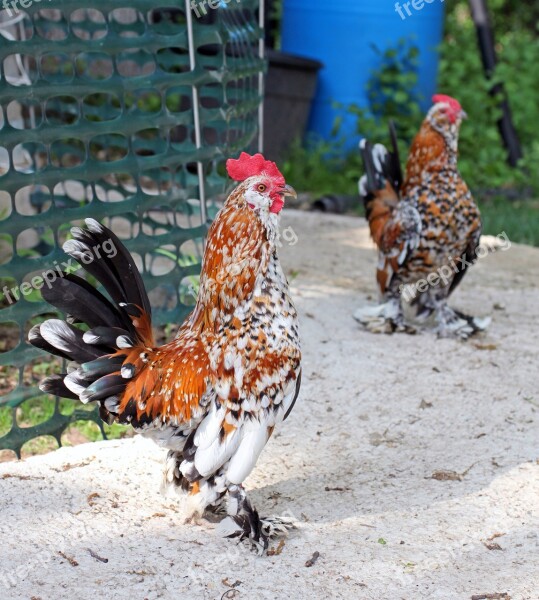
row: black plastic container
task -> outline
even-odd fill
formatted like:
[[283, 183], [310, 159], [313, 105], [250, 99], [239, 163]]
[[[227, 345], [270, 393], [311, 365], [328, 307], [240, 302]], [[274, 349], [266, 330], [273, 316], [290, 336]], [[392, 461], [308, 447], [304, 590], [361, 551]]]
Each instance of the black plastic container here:
[[312, 205], [312, 209], [316, 211], [339, 214], [343, 214], [351, 210], [359, 203], [359, 199], [357, 196], [337, 195], [326, 195], [316, 200]]
[[318, 71], [324, 66], [319, 61], [280, 52], [269, 49], [265, 52], [269, 62], [265, 91], [264, 118], [264, 154], [269, 160], [279, 161], [283, 159], [294, 140], [302, 138], [305, 132], [311, 106], [316, 90]]

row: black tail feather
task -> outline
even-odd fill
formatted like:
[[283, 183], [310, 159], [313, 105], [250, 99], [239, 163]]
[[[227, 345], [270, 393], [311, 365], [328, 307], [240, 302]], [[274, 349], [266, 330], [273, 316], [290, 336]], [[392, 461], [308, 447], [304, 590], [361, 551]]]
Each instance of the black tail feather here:
[[39, 386], [40, 390], [46, 393], [64, 398], [75, 400], [79, 399], [78, 395], [73, 392], [66, 387], [64, 380], [67, 375], [68, 374], [64, 373], [62, 374], [50, 376], [40, 382]]
[[80, 397], [82, 402], [89, 402], [108, 398], [120, 393], [125, 389], [127, 381], [121, 375], [113, 374], [106, 375], [96, 380], [83, 391]]
[[118, 355], [113, 357], [105, 356], [89, 362], [82, 363], [78, 370], [80, 373], [91, 381], [95, 381], [96, 379], [118, 371], [122, 366], [122, 364], [125, 359], [125, 355]]
[[43, 340], [66, 355], [69, 360], [77, 362], [85, 362], [94, 360], [102, 355], [104, 351], [102, 348], [85, 344], [83, 341], [83, 332], [79, 329], [65, 322], [58, 319], [49, 319], [40, 325], [39, 330], [39, 334]]
[[105, 325], [113, 327], [122, 327], [126, 321], [108, 300], [86, 281], [80, 277], [70, 274], [63, 274], [63, 276], [56, 279], [49, 287], [45, 286], [42, 290], [42, 295], [45, 300], [63, 312], [72, 316], [79, 321], [85, 323], [91, 327], [95, 327]]
[[28, 340], [33, 346], [43, 350], [49, 353], [62, 358], [66, 360], [71, 360], [70, 356], [66, 353], [50, 344], [41, 336], [40, 328], [41, 324], [33, 325], [28, 334]]
[[135, 345], [135, 342], [129, 338], [129, 330], [113, 327], [99, 326], [84, 332], [83, 339], [86, 344], [99, 344], [111, 348], [117, 348], [117, 341], [120, 336], [128, 339], [131, 341], [131, 346]]
[[63, 248], [65, 252], [77, 260], [80, 264], [84, 263], [84, 267], [87, 272], [98, 280], [107, 292], [113, 301], [117, 304], [128, 301], [125, 291], [122, 286], [107, 260], [103, 258], [97, 259], [93, 259], [92, 249], [97, 243], [86, 231], [73, 227], [72, 232], [74, 239], [69, 240], [64, 244]]
[[403, 176], [401, 167], [395, 126], [392, 120], [389, 124], [389, 134], [392, 146], [392, 152], [388, 151], [383, 145], [379, 144], [372, 145], [369, 141], [365, 139], [360, 142], [360, 150], [365, 172], [364, 176], [360, 179], [360, 194], [363, 198], [367, 214], [369, 210], [370, 201], [375, 197], [378, 192], [385, 189], [388, 181], [398, 197], [403, 183]]
[[[96, 278], [108, 295], [108, 299], [84, 279], [73, 274], [65, 273], [43, 288], [42, 293], [44, 299], [67, 315], [66, 321], [51, 319], [32, 328], [29, 334], [30, 344], [75, 364], [68, 372], [50, 377], [41, 382], [40, 387], [44, 392], [84, 402], [98, 401], [100, 405], [100, 415], [107, 422], [112, 422], [117, 415], [111, 413], [119, 404], [119, 398], [135, 372], [134, 365], [123, 365], [131, 349], [142, 341], [142, 336], [149, 336], [133, 325], [133, 318], [140, 318], [143, 313], [146, 330], [149, 323], [150, 305], [141, 277], [129, 252], [112, 232], [92, 219], [86, 220], [88, 229], [72, 228], [73, 239], [64, 244], [64, 250], [80, 263], [89, 274]], [[85, 332], [72, 323], [86, 324], [90, 329]]]
[[392, 145], [392, 151], [389, 155], [388, 159], [388, 163], [386, 163], [387, 171], [392, 183], [393, 188], [398, 192], [400, 191], [404, 180], [402, 170], [398, 145], [398, 139], [395, 124], [393, 120], [390, 120], [389, 125], [389, 133]]
[[365, 174], [362, 180], [365, 184], [361, 192], [365, 200], [369, 199], [374, 193], [380, 189], [379, 173], [375, 167], [372, 153], [373, 149], [372, 144], [366, 139], [360, 143], [360, 150], [364, 167]]
[[131, 255], [116, 235], [110, 230], [106, 228], [96, 221], [92, 219], [87, 219], [86, 222], [88, 228], [85, 232], [85, 236], [94, 243], [96, 247], [110, 241], [114, 247], [116, 254], [104, 256], [101, 260], [110, 267], [116, 276], [116, 280], [121, 284], [125, 294], [126, 302], [137, 305], [149, 316], [151, 316], [151, 307], [142, 278]]

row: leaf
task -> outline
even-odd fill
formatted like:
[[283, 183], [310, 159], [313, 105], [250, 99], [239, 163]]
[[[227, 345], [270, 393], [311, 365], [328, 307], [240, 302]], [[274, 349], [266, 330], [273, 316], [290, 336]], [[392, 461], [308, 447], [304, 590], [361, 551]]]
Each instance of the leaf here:
[[431, 477], [433, 479], [439, 481], [462, 481], [462, 475], [454, 471], [439, 470], [434, 472]]

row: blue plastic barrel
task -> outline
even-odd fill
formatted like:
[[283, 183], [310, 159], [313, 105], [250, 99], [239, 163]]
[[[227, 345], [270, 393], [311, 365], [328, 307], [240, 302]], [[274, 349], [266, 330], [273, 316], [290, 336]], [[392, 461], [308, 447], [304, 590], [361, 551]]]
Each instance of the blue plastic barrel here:
[[331, 105], [335, 101], [345, 106], [352, 104], [367, 107], [366, 86], [373, 70], [380, 67], [380, 57], [371, 46], [374, 45], [383, 52], [389, 47], [395, 47], [400, 38], [410, 38], [420, 51], [419, 91], [425, 100], [425, 109], [430, 104], [430, 100], [436, 89], [438, 62], [437, 48], [441, 42], [443, 33], [444, 0], [406, 0], [396, 3], [392, 0], [289, 0], [284, 0], [282, 39], [283, 51], [319, 60], [325, 65], [319, 74], [319, 84], [310, 117], [308, 129], [326, 139], [331, 139], [331, 133], [337, 114], [343, 118], [343, 131], [349, 132], [347, 148], [356, 147], [359, 138], [356, 133], [356, 118], [344, 111], [340, 111]]

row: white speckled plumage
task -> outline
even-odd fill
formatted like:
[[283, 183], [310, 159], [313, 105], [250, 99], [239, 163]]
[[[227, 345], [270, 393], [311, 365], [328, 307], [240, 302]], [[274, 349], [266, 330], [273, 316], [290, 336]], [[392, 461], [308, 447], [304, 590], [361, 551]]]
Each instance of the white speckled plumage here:
[[[227, 510], [244, 537], [251, 539], [258, 550], [267, 546], [268, 536], [262, 532], [259, 518], [242, 487], [274, 429], [286, 417], [299, 393], [301, 355], [297, 315], [276, 251], [279, 217], [286, 194], [293, 193], [273, 162], [243, 154], [240, 159], [226, 163], [231, 176], [239, 182], [214, 221], [208, 233], [197, 303], [174, 340], [158, 348], [152, 334], [149, 302], [139, 274], [130, 255], [113, 233], [92, 219], [87, 221], [88, 230], [73, 229], [74, 240], [65, 247], [77, 260], [106, 237], [116, 246], [116, 254], [92, 266], [90, 272], [102, 283], [114, 303], [74, 280], [68, 282], [76, 296], [92, 294], [97, 308], [91, 314], [90, 332], [80, 334], [62, 321], [51, 322], [32, 332], [31, 343], [62, 355], [76, 355], [90, 361], [83, 372], [78, 367], [46, 386], [68, 396], [74, 394], [85, 402], [98, 402], [103, 420], [131, 425], [136, 431], [169, 450], [163, 479], [164, 489], [186, 495], [190, 509], [199, 513], [219, 505], [228, 491], [231, 499]], [[69, 312], [58, 289], [49, 297]], [[77, 352], [77, 344], [92, 351]], [[81, 315], [79, 307], [74, 306], [74, 313]]]

